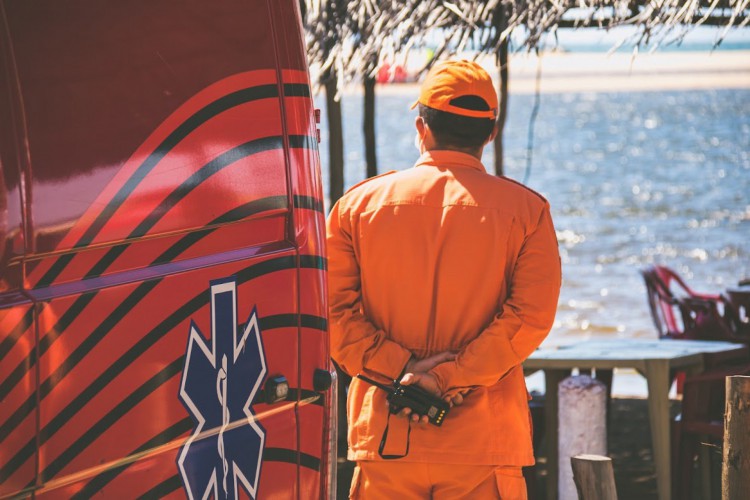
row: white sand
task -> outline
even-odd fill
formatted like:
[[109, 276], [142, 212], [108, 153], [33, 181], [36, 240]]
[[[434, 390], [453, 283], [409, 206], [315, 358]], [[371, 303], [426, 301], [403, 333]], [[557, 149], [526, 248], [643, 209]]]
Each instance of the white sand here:
[[[594, 91], [632, 91], [743, 88], [750, 88], [750, 51], [728, 51], [709, 53], [685, 52], [666, 52], [642, 55], [591, 53], [558, 54], [542, 56], [541, 91], [546, 92]], [[535, 90], [537, 69], [539, 58], [532, 56], [516, 56], [511, 62], [510, 92], [515, 93], [529, 93]]]
[[[650, 91], [708, 89], [750, 89], [750, 51], [701, 52], [658, 52], [633, 56], [629, 53], [547, 53], [541, 56], [541, 72], [540, 91], [547, 93], [606, 91]], [[511, 94], [534, 93], [536, 85], [536, 73], [540, 60], [535, 54], [513, 54], [510, 61], [510, 80], [509, 87]], [[416, 84], [379, 84], [377, 92], [384, 94], [417, 94]], [[479, 61], [496, 79], [498, 74], [493, 58], [484, 58]], [[360, 85], [351, 85], [344, 93], [360, 93]]]

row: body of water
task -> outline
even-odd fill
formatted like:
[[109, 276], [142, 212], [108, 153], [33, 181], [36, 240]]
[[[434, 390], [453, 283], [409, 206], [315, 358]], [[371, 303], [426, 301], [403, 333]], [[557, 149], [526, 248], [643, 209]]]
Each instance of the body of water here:
[[[649, 313], [644, 285], [638, 270], [652, 263], [668, 265], [680, 273], [696, 291], [718, 292], [750, 275], [750, 90], [718, 90], [714, 91], [543, 94], [535, 128], [533, 158], [528, 185], [550, 201], [560, 244], [564, 279], [556, 322], [548, 343], [591, 337], [656, 337]], [[418, 91], [412, 86], [413, 92], [378, 96], [376, 105], [379, 171], [410, 169], [418, 154], [413, 144], [415, 111], [408, 110]], [[527, 135], [534, 95], [511, 95], [508, 120], [505, 133], [506, 175], [520, 181], [525, 175]], [[345, 143], [345, 185], [350, 186], [365, 178], [361, 95], [343, 96]], [[327, 127], [323, 108], [321, 155], [324, 167], [324, 181], [327, 187]], [[484, 165], [492, 169], [492, 147], [485, 152]], [[324, 108], [325, 98], [318, 94], [315, 104]]]

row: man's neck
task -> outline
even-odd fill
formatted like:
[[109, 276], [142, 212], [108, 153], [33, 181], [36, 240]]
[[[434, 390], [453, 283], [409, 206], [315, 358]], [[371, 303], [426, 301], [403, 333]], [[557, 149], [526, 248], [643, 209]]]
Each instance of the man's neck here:
[[462, 153], [470, 155], [481, 161], [484, 147], [474, 148], [460, 148], [449, 146], [434, 145], [436, 146], [425, 150], [426, 152], [435, 151], [453, 151]]

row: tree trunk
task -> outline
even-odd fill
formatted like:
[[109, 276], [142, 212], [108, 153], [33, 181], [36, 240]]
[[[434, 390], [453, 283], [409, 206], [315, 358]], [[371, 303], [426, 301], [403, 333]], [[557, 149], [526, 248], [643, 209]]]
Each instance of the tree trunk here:
[[334, 74], [331, 77], [326, 79], [325, 87], [326, 97], [326, 106], [329, 134], [329, 196], [331, 207], [343, 195], [344, 175], [344, 153], [342, 119], [341, 102], [335, 99], [337, 91], [337, 81]]
[[363, 127], [365, 143], [366, 172], [367, 178], [377, 176], [377, 161], [376, 148], [375, 125], [375, 91], [376, 79], [371, 77], [364, 77], [364, 118]]
[[499, 60], [500, 86], [499, 97], [498, 132], [494, 140], [495, 162], [495, 172], [498, 177], [504, 174], [503, 149], [503, 140], [505, 123], [507, 118], [508, 102], [508, 40], [506, 39], [501, 42], [499, 50]]
[[726, 380], [726, 407], [724, 423], [724, 434], [722, 480], [722, 500], [735, 500], [746, 499], [750, 488], [750, 434], [748, 430], [750, 426], [750, 376], [728, 376]]

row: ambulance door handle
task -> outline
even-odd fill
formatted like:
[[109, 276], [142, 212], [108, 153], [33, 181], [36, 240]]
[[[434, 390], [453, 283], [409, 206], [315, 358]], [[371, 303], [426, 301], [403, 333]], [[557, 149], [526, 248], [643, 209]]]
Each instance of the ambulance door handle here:
[[332, 377], [330, 372], [326, 370], [317, 368], [313, 375], [313, 387], [316, 392], [321, 393], [329, 390], [332, 384]]

